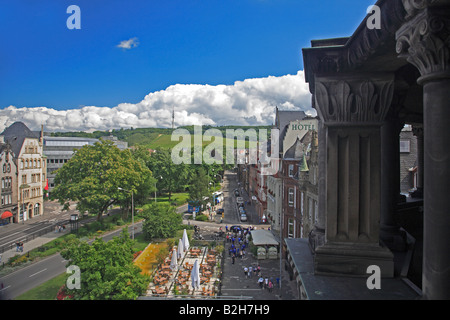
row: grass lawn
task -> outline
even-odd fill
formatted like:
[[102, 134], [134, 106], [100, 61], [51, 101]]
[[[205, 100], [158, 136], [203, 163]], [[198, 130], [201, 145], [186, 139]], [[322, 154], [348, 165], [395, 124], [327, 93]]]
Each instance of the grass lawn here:
[[44, 283], [39, 286], [34, 288], [15, 298], [14, 300], [55, 300], [58, 292], [61, 287], [65, 284], [66, 278], [66, 273], [63, 273]]

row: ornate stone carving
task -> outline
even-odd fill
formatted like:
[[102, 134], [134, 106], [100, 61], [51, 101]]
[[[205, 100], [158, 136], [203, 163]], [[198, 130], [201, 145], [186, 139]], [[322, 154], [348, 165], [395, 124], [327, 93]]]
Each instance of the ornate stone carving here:
[[321, 118], [326, 122], [382, 122], [388, 112], [393, 95], [394, 88], [392, 80], [332, 80], [316, 78], [316, 90], [315, 94], [316, 100], [315, 106]]
[[[422, 11], [406, 24], [397, 32], [396, 37], [397, 41], [396, 50], [400, 57], [404, 58], [418, 69], [423, 77], [435, 73], [448, 73], [450, 70], [450, 25], [449, 10], [441, 10], [438, 12], [434, 9], [427, 8]], [[427, 1], [417, 1], [423, 3]]]
[[408, 19], [414, 16], [419, 11], [427, 7], [428, 6], [433, 4], [437, 2], [437, 0], [402, 0], [403, 6], [407, 14], [405, 18]]

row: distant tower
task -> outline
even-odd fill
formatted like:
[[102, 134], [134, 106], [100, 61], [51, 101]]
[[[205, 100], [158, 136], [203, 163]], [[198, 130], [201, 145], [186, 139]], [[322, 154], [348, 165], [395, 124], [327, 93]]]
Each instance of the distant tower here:
[[173, 106], [172, 115], [172, 131], [174, 128], [174, 108]]

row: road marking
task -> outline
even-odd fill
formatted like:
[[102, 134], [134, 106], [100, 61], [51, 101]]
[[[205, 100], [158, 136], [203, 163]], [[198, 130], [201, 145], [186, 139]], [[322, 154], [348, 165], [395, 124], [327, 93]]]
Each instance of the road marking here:
[[17, 232], [13, 233], [5, 237], [1, 238], [0, 239], [0, 240], [8, 238], [16, 234], [20, 233], [21, 232]]
[[10, 285], [6, 287], [5, 286], [2, 290], [1, 288], [0, 291], [6, 290], [7, 289], [11, 287]]
[[47, 270], [47, 268], [44, 269], [33, 274], [28, 277], [31, 277], [38, 274]]

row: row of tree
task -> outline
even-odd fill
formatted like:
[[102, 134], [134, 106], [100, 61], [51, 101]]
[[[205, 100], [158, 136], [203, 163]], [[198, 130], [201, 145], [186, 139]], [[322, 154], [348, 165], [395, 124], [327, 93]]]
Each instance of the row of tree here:
[[120, 150], [110, 141], [101, 140], [93, 145], [87, 145], [76, 151], [70, 161], [57, 171], [54, 188], [51, 195], [68, 209], [70, 202], [77, 202], [77, 210], [95, 215], [100, 219], [112, 205], [118, 205], [127, 210], [131, 207], [131, 193], [136, 205], [147, 203], [156, 191], [167, 193], [171, 202], [173, 192], [189, 192], [189, 201], [204, 203], [204, 198], [211, 196], [211, 183], [218, 183], [222, 179], [225, 166], [217, 164], [188, 165], [184, 164], [174, 164], [171, 159], [171, 149], [158, 149], [152, 155], [145, 147], [136, 147], [132, 152], [130, 149]]

